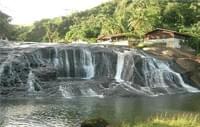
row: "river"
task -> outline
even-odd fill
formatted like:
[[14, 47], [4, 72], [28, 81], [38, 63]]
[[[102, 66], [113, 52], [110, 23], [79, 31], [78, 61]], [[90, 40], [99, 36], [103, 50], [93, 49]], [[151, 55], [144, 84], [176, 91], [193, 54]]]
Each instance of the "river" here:
[[3, 127], [11, 127], [15, 126], [24, 127], [79, 127], [81, 122], [86, 119], [91, 118], [101, 118], [105, 119], [114, 125], [117, 125], [123, 122], [133, 123], [136, 121], [141, 121], [146, 119], [146, 118], [159, 113], [176, 113], [185, 112], [200, 113], [200, 94], [183, 94], [181, 95], [169, 95], [154, 97], [146, 97], [124, 98], [113, 98], [108, 97], [104, 98], [100, 98], [92, 97], [93, 98], [76, 97], [72, 99], [56, 98], [24, 98], [2, 99], [0, 101], [0, 111], [1, 123]]

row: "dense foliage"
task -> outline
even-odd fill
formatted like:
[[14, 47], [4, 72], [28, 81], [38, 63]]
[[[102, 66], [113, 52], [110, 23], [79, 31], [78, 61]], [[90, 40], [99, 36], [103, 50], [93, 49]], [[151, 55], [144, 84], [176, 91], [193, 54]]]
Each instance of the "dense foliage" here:
[[[12, 35], [11, 39], [22, 41], [34, 41], [39, 42], [43, 41], [50, 42], [69, 42], [79, 39], [94, 42], [99, 35], [104, 35], [120, 33], [127, 33], [142, 38], [145, 32], [149, 31], [158, 27], [174, 30], [181, 32], [188, 33], [194, 37], [190, 42], [186, 43], [194, 48], [199, 49], [200, 40], [199, 42], [200, 34], [200, 2], [193, 0], [189, 1], [185, 1], [161, 0], [113, 0], [103, 4], [92, 9], [81, 12], [76, 12], [69, 16], [55, 18], [53, 19], [44, 19], [40, 21], [35, 22], [32, 26], [26, 27], [20, 26], [16, 26]], [[6, 20], [6, 25], [2, 25], [2, 20], [0, 26], [6, 26], [8, 22]], [[7, 34], [7, 31], [5, 28], [0, 31], [6, 31]]]
[[3, 38], [1, 39], [5, 39], [9, 37], [10, 35], [11, 29], [12, 31], [11, 25], [9, 23], [11, 19], [10, 18], [8, 15], [0, 11], [0, 39]]

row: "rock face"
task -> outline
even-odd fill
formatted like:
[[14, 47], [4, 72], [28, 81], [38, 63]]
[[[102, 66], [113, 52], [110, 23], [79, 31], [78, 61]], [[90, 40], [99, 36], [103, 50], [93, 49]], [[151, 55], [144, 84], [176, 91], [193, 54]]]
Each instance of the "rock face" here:
[[50, 81], [58, 79], [57, 78], [57, 70], [53, 67], [49, 66], [51, 67], [46, 66], [48, 67], [39, 67], [35, 69], [32, 69], [32, 71], [37, 78], [41, 81]]
[[150, 49], [146, 52], [151, 54], [155, 57], [162, 60], [169, 61], [174, 61], [170, 66], [176, 70], [179, 73], [183, 76], [184, 76], [184, 79], [188, 79], [190, 83], [191, 84], [196, 87], [200, 88], [200, 58], [196, 57], [192, 52], [187, 52], [187, 50], [172, 49], [168, 48], [158, 48], [154, 47], [152, 48], [148, 48]]
[[85, 120], [81, 125], [81, 127], [108, 127], [109, 125], [107, 121], [103, 119], [99, 118], [95, 119]]
[[4, 42], [0, 48], [0, 96], [61, 96], [67, 98], [77, 96], [96, 96], [100, 97], [105, 96], [135, 96], [142, 95], [153, 96], [163, 94], [170, 94], [186, 92], [198, 92], [198, 90], [185, 83], [180, 74], [174, 71], [170, 68], [169, 63], [156, 59], [152, 57], [140, 50], [124, 48], [108, 47], [103, 47], [92, 45], [74, 45], [35, 43], [26, 43], [20, 44], [7, 42], [8, 44]]

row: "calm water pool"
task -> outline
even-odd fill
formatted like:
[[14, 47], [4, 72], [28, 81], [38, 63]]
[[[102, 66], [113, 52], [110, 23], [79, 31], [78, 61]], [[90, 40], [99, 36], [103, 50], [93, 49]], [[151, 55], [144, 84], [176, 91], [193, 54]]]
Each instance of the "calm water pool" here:
[[159, 113], [167, 112], [171, 113], [186, 112], [191, 112], [200, 113], [200, 94], [186, 94], [184, 95], [177, 95], [163, 96], [151, 98], [147, 97], [125, 98], [75, 98], [71, 99], [57, 98], [39, 98], [35, 99], [31, 98], [1, 99], [0, 102], [0, 122], [2, 127], [16, 127], [14, 126], [23, 127], [79, 127], [81, 122], [85, 119], [90, 118], [94, 118], [99, 117], [103, 118], [107, 120], [113, 124], [118, 124], [122, 122], [122, 121], [131, 122], [142, 120], [154, 114]]

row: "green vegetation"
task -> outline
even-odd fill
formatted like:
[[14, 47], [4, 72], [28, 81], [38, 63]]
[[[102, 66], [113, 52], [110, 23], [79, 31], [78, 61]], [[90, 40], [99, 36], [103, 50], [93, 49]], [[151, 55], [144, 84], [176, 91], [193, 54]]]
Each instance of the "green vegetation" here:
[[1, 39], [5, 39], [9, 37], [12, 29], [10, 24], [9, 23], [11, 19], [8, 15], [0, 11], [0, 39], [3, 38]]
[[190, 114], [186, 113], [180, 114], [181, 113], [177, 114], [169, 114], [165, 113], [167, 114], [163, 114], [155, 116], [151, 118], [145, 122], [137, 123], [134, 125], [125, 124], [125, 123], [120, 126], [122, 127], [200, 127], [200, 121], [199, 123], [200, 118], [199, 114]]
[[142, 38], [145, 33], [159, 27], [174, 30], [192, 35], [193, 37], [189, 42], [185, 43], [200, 52], [200, 3], [196, 0], [186, 1], [176, 0], [178, 1], [170, 0], [113, 0], [103, 4], [92, 9], [81, 12], [74, 13], [69, 16], [59, 17], [52, 19], [44, 19], [40, 21], [35, 22], [32, 26], [12, 26], [8, 24], [10, 20], [9, 16], [8, 16], [1, 12], [0, 15], [0, 37], [6, 37], [12, 40], [22, 41], [51, 42], [69, 42], [80, 39], [91, 42], [95, 42], [97, 37], [100, 35], [104, 35], [122, 33], [127, 33], [132, 35], [138, 38]]

